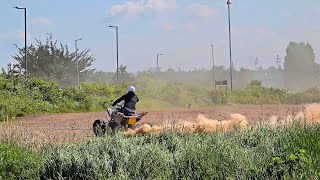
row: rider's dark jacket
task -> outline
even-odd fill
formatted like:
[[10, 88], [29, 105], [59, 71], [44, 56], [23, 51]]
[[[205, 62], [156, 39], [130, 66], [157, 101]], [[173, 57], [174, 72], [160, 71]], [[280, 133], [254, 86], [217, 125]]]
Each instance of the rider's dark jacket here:
[[134, 92], [131, 91], [122, 96], [118, 99], [112, 104], [114, 106], [123, 100], [125, 101], [124, 107], [128, 110], [128, 111], [133, 112], [136, 110], [136, 103], [139, 102], [139, 98], [138, 97]]

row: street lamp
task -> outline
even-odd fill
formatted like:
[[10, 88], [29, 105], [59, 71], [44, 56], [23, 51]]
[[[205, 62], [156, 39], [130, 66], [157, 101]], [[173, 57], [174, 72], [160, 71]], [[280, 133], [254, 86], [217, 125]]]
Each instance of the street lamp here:
[[157, 71], [159, 71], [159, 56], [164, 55], [161, 53], [159, 54], [157, 54]]
[[116, 30], [116, 41], [117, 55], [117, 73], [116, 71], [117, 75], [117, 84], [119, 84], [119, 69], [118, 60], [119, 56], [118, 49], [118, 26], [108, 26], [111, 28], [115, 28]]
[[212, 55], [213, 69], [213, 86], [215, 86], [215, 79], [214, 66], [215, 68], [214, 59], [213, 46], [214, 45], [210, 45], [212, 49]]
[[77, 41], [83, 40], [83, 38], [78, 38], [80, 39], [76, 39], [75, 42], [75, 46], [76, 50], [75, 53], [77, 65], [77, 72], [78, 80], [77, 78], [78, 86], [79, 88], [80, 86], [80, 79], [79, 66], [79, 62], [77, 52], [78, 50], [77, 45]]
[[25, 62], [25, 77], [27, 80], [27, 71], [28, 73], [27, 68], [27, 34], [26, 19], [26, 8], [16, 7], [14, 7], [15, 9], [24, 10], [24, 14], [25, 28], [25, 39], [24, 37], [25, 41], [25, 50], [24, 48], [25, 52], [25, 58], [24, 56]]
[[232, 78], [232, 68], [233, 70], [232, 65], [232, 55], [231, 40], [231, 29], [230, 14], [230, 4], [233, 4], [229, 1], [231, 0], [227, 0], [228, 9], [228, 13], [229, 27], [229, 46], [230, 62], [230, 76], [231, 92], [233, 88], [232, 83], [233, 85]]

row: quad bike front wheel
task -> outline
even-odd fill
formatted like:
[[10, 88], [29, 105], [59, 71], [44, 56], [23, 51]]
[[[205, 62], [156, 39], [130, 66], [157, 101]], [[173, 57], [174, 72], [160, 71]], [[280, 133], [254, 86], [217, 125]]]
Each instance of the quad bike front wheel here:
[[93, 126], [93, 130], [94, 134], [98, 137], [101, 137], [105, 135], [106, 131], [106, 123], [102, 120], [98, 119], [94, 121]]

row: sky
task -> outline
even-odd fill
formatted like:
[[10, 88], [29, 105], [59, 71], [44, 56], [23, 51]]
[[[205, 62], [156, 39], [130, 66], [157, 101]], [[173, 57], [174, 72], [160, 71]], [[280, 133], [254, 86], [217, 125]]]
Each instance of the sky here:
[[[109, 25], [119, 26], [119, 64], [126, 65], [129, 72], [135, 72], [156, 67], [156, 56], [158, 52], [164, 54], [159, 57], [159, 66], [164, 69], [170, 68], [179, 69], [197, 69], [204, 68], [209, 70], [212, 66], [211, 49], [210, 45], [213, 44], [215, 65], [229, 67], [228, 8], [226, 0], [93, 0], [89, 1], [71, 0], [66, 1], [48, 0], [0, 0], [0, 67], [6, 67], [9, 62], [14, 62], [12, 56], [18, 52], [14, 44], [24, 47], [24, 17], [23, 10], [14, 9], [15, 6], [27, 7], [27, 33], [28, 45], [37, 43], [34, 38], [44, 41], [48, 33], [52, 34], [53, 38], [68, 46], [70, 51], [75, 51], [75, 39], [84, 38], [78, 42], [78, 50], [90, 49], [95, 59], [93, 66], [96, 70], [109, 71], [116, 71], [116, 46], [115, 29], [109, 28]], [[316, 56], [316, 61], [320, 62], [320, 0], [231, 0], [231, 26], [232, 48], [232, 59], [235, 68], [247, 68], [254, 69], [254, 59], [259, 58], [259, 66], [265, 67], [276, 66], [276, 55], [280, 55], [282, 63], [286, 48], [290, 41], [309, 42], [314, 49]]]

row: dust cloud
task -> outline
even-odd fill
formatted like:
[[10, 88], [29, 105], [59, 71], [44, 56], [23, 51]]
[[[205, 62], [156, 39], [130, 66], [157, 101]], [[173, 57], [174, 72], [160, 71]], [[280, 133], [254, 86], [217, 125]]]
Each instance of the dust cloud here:
[[[128, 137], [134, 136], [140, 134], [159, 133], [165, 131], [173, 131], [189, 133], [205, 133], [226, 132], [233, 129], [237, 128], [243, 131], [249, 124], [245, 116], [241, 114], [231, 114], [229, 120], [219, 121], [221, 120], [211, 119], [206, 117], [202, 114], [197, 115], [196, 122], [182, 121], [176, 124], [172, 124], [159, 126], [153, 126], [149, 124], [143, 124], [135, 129], [129, 129], [122, 134]], [[317, 123], [320, 123], [320, 104], [309, 104], [304, 111], [300, 111], [293, 115], [289, 115], [283, 118], [275, 116], [271, 116], [265, 123], [266, 124], [274, 126], [281, 125], [289, 125], [295, 122], [304, 122], [310, 125]]]
[[295, 122], [302, 122], [307, 124], [310, 125], [317, 123], [320, 123], [320, 104], [313, 103], [315, 104], [311, 104], [307, 105], [305, 111], [300, 111], [293, 115], [288, 115], [284, 118], [282, 118], [275, 116], [271, 116], [269, 120], [265, 123], [267, 124], [275, 126], [278, 125], [289, 125]]
[[138, 134], [161, 133], [159, 132], [166, 131], [173, 131], [191, 133], [197, 133], [195, 132], [201, 133], [205, 132], [212, 133], [219, 131], [226, 132], [229, 130], [236, 128], [244, 129], [247, 126], [248, 122], [246, 119], [246, 117], [240, 114], [231, 114], [230, 116], [230, 120], [225, 121], [221, 121], [207, 118], [203, 115], [201, 113], [196, 119], [196, 121], [194, 122], [183, 121], [179, 123], [173, 125], [153, 126], [152, 126], [148, 124], [143, 124], [135, 129], [136, 130], [129, 129], [123, 133], [126, 137], [134, 136]]

